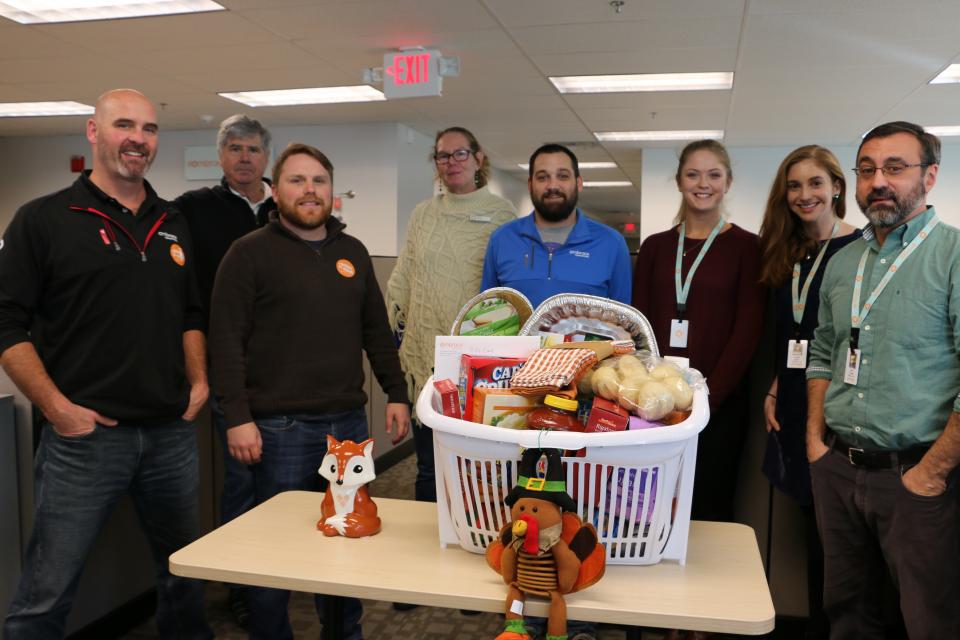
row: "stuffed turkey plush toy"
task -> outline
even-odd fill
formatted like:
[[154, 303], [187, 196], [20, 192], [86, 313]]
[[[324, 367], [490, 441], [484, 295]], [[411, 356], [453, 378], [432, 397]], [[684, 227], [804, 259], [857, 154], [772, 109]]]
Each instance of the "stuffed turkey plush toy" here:
[[[503, 501], [511, 510], [511, 521], [505, 525], [487, 549], [486, 556], [489, 565], [502, 576], [508, 588], [505, 610], [506, 627], [496, 640], [531, 640], [523, 624], [523, 604], [527, 595], [541, 596], [550, 600], [547, 633], [547, 640], [566, 640], [567, 615], [564, 595], [583, 589], [597, 582], [605, 571], [605, 553], [591, 524], [582, 522], [576, 514], [576, 504], [566, 491], [565, 477], [559, 449], [526, 449], [519, 467], [517, 484]], [[541, 478], [536, 471], [542, 460], [547, 466]]]

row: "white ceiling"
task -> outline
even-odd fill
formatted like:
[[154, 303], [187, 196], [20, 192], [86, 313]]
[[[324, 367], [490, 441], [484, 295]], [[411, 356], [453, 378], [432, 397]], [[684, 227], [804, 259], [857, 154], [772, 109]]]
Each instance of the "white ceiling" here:
[[[461, 58], [461, 77], [444, 79], [444, 96], [364, 104], [261, 108], [255, 113], [267, 126], [399, 121], [428, 134], [453, 123], [473, 129], [498, 167], [515, 173], [541, 142], [574, 142], [580, 160], [616, 160], [618, 169], [585, 171], [588, 180], [632, 179], [634, 188], [588, 190], [582, 202], [594, 212], [629, 212], [638, 208], [642, 146], [661, 146], [665, 143], [596, 143], [592, 131], [648, 129], [725, 129], [729, 146], [852, 144], [869, 126], [891, 119], [907, 119], [926, 124], [960, 124], [960, 85], [927, 85], [928, 81], [960, 56], [960, 3], [956, 0], [626, 0], [619, 15], [607, 0], [219, 0], [229, 11], [194, 15], [31, 26], [0, 19], [0, 102], [71, 99], [91, 104], [104, 89], [133, 86], [164, 106], [161, 125], [167, 129], [210, 128], [200, 116], [212, 116], [214, 122], [248, 108], [218, 96], [221, 91], [359, 84], [363, 68], [381, 66], [384, 51], [421, 44]], [[726, 91], [561, 96], [548, 81], [547, 75], [735, 71], [734, 89]], [[0, 119], [0, 137], [78, 133], [81, 117]]]

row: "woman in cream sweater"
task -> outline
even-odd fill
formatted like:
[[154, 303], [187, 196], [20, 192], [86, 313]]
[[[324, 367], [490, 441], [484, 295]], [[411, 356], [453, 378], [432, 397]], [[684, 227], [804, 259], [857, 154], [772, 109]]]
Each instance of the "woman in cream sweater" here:
[[[448, 334], [457, 314], [463, 305], [479, 292], [483, 262], [489, 236], [497, 227], [516, 218], [513, 204], [491, 193], [487, 185], [490, 165], [475, 136], [464, 127], [451, 127], [437, 133], [432, 157], [443, 192], [417, 205], [409, 222], [406, 241], [387, 286], [387, 306], [391, 324], [400, 342], [399, 352], [411, 400], [414, 404], [426, 380], [432, 374], [435, 336]], [[413, 425], [418, 467], [415, 489], [416, 500], [436, 501], [432, 431], [415, 419]]]

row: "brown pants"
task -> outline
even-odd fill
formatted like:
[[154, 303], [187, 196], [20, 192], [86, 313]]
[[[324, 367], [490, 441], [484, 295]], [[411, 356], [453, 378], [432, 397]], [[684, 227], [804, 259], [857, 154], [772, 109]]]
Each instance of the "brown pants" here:
[[901, 476], [907, 469], [869, 470], [853, 466], [841, 453], [831, 449], [825, 456], [810, 465], [816, 515], [824, 550], [824, 608], [830, 620], [832, 640], [884, 638], [882, 600], [883, 572], [888, 570], [900, 594], [900, 606], [909, 636], [913, 640], [960, 638], [960, 510], [955, 470], [949, 478], [946, 492], [933, 498], [913, 495], [902, 485]]

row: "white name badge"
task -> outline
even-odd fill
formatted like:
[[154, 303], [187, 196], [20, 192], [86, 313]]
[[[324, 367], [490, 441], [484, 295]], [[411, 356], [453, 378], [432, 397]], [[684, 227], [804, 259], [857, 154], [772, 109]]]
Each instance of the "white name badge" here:
[[792, 369], [805, 369], [807, 365], [807, 360], [808, 340], [789, 340], [788, 343], [786, 363], [787, 368]]
[[687, 348], [689, 323], [689, 320], [682, 320], [674, 319], [671, 322], [670, 337], [670, 347], [679, 348]]
[[470, 215], [469, 220], [473, 222], [488, 223], [492, 222], [492, 217], [484, 215]]
[[855, 349], [851, 352], [848, 348], [845, 353], [847, 353], [844, 371], [844, 382], [856, 386], [858, 379], [861, 355], [861, 351], [859, 349]]

